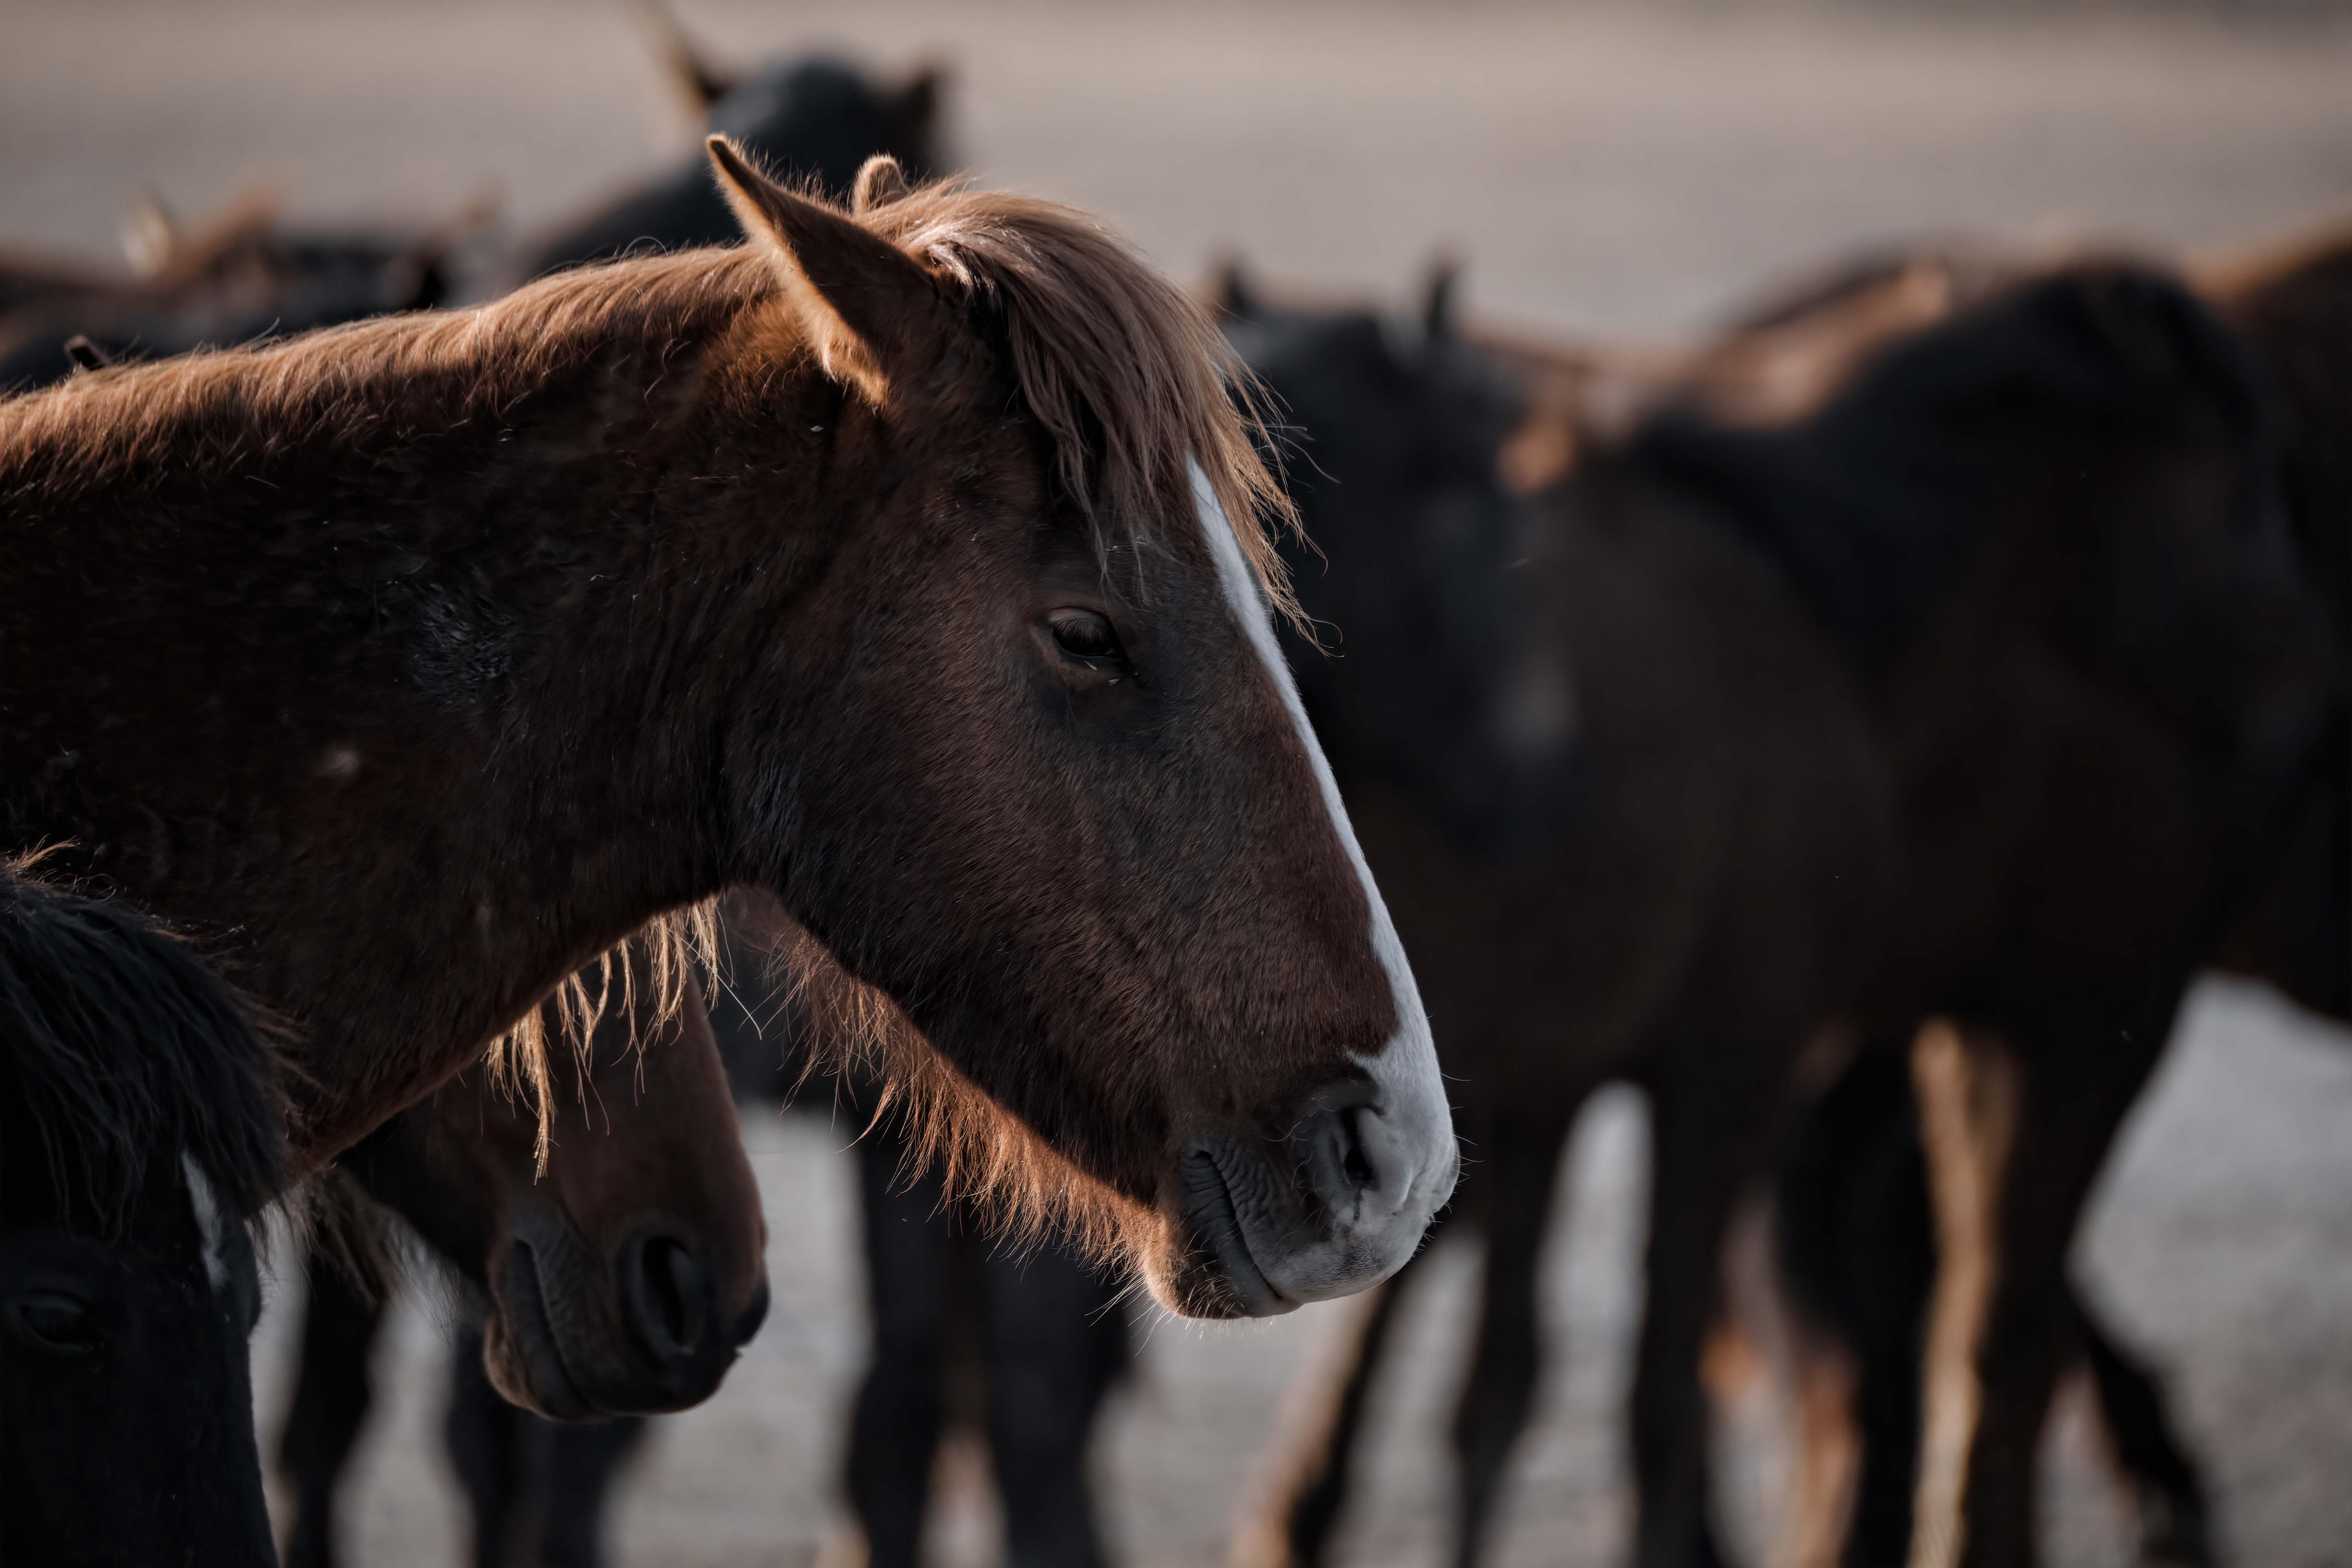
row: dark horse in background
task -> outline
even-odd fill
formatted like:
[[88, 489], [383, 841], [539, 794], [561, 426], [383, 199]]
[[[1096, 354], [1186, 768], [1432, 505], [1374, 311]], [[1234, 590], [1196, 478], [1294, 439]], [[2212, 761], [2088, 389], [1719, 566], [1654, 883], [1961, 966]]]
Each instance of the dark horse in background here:
[[[920, 182], [950, 172], [941, 123], [945, 75], [936, 68], [920, 68], [902, 82], [885, 85], [847, 62], [824, 58], [782, 59], [740, 73], [717, 65], [689, 39], [666, 9], [648, 5], [646, 15], [657, 32], [663, 64], [679, 97], [710, 133], [728, 136], [778, 178], [839, 200], [847, 199], [859, 168], [873, 155], [893, 157], [908, 178]], [[492, 293], [565, 267], [644, 250], [670, 250], [735, 243], [740, 230], [699, 153], [685, 150], [668, 172], [513, 246], [474, 287], [478, 295]]]
[[[1749, 541], [1628, 466], [1587, 467], [1574, 488], [1531, 500], [1500, 482], [1497, 459], [1525, 416], [1519, 388], [1486, 353], [1454, 331], [1442, 286], [1420, 322], [1390, 322], [1368, 312], [1274, 310], [1230, 290], [1231, 334], [1296, 425], [1289, 478], [1311, 541], [1327, 559], [1297, 563], [1300, 597], [1332, 647], [1293, 646], [1302, 689], [1445, 1038], [1469, 1161], [1459, 1212], [1488, 1237], [1478, 1344], [1454, 1426], [1460, 1489], [1452, 1553], [1469, 1564], [1487, 1547], [1507, 1457], [1538, 1386], [1535, 1274], [1561, 1148], [1583, 1100], [1604, 1081], [1631, 1079], [1649, 1091], [1657, 1130], [1645, 1315], [1632, 1408], [1642, 1563], [1704, 1561], [1705, 1413], [1697, 1378], [1726, 1221], [1745, 1180], [1761, 1165], [1809, 1042], [1857, 998], [1892, 858], [1893, 814], [1854, 689], [1832, 642]], [[1276, 1493], [1237, 1546], [1252, 1561], [1326, 1561], [1370, 1383], [1402, 1295], [1399, 1281], [1366, 1319], [1353, 1363], [1296, 1451], [1276, 1458]]]
[[[1920, 1368], [1938, 1258], [1911, 1071], [1896, 1052], [1862, 1057], [1807, 1116], [1782, 1165], [1780, 1197], [1783, 1257], [1801, 1306], [1847, 1363], [1860, 1451], [1843, 1559], [1855, 1565], [1906, 1562], [1911, 1550], [1919, 1471]], [[2300, 561], [2331, 616], [2342, 647], [2352, 648], [2352, 588], [2347, 583], [2347, 539], [2352, 539], [2352, 245], [2338, 235], [2197, 270], [2194, 279], [2266, 374], [2278, 431], [2277, 479]], [[2202, 961], [2272, 982], [2294, 1001], [2337, 1020], [2352, 1019], [2352, 843], [2344, 757], [2323, 750], [2301, 804], [2281, 813], [2286, 852]], [[2051, 1300], [2056, 1342], [2084, 1358], [2119, 1459], [2138, 1494], [2145, 1554], [2154, 1561], [2212, 1562], [2216, 1551], [2209, 1488], [2176, 1432], [2160, 1384], [2064, 1278], [2062, 1258], [2021, 1287]], [[1889, 289], [1895, 267], [1856, 272], [1791, 316], [1822, 313]], [[1916, 272], [1941, 262], [1906, 262]]]
[[278, 1189], [280, 1130], [273, 1060], [240, 1006], [187, 946], [118, 902], [93, 900], [31, 879], [21, 862], [0, 862], [0, 1561], [74, 1568], [188, 1562], [247, 1568], [276, 1564], [252, 1427], [247, 1342], [260, 1309], [259, 1277], [248, 1229]]
[[[1581, 441], [1565, 478], [1537, 500], [1544, 544], [1592, 549], [1677, 531], [1751, 563], [1842, 668], [1832, 680], [1894, 807], [1896, 853], [1877, 899], [1836, 878], [1881, 941], [1825, 943], [1870, 963], [1811, 994], [1795, 1020], [1897, 1014], [1929, 994], [1951, 1013], [2050, 999], [2049, 987], [2074, 983], [2083, 1011], [2111, 1002], [2137, 1026], [2184, 943], [2264, 858], [2262, 827], [2298, 786], [2335, 680], [2266, 492], [2270, 456], [2260, 396], [2218, 324], [2175, 284], [2127, 268], [2085, 268], [1990, 300], [1888, 353], [1811, 416], [1774, 431], [1736, 430], [1672, 412], [1640, 424], [1629, 442]], [[1475, 864], [1477, 818], [1459, 805], [1485, 789], [1496, 822], [1528, 774], [1474, 752], [1525, 733], [1522, 672], [1539, 606], [1542, 546], [1480, 544], [1479, 508], [1498, 516], [1500, 487], [1478, 474], [1507, 445], [1455, 416], [1415, 438], [1412, 419], [1370, 417], [1379, 406], [1466, 406], [1441, 365], [1399, 357], [1396, 332], [1362, 319], [1309, 325], [1311, 352], [1251, 351], [1299, 417], [1339, 521], [1318, 529], [1334, 596], [1317, 603], [1367, 664], [1383, 657], [1371, 628], [1415, 628], [1391, 651], [1470, 649], [1452, 694], [1426, 651], [1434, 704], [1345, 702], [1349, 660], [1305, 683], [1339, 768], [1369, 751], [1433, 840], [1453, 817], [1452, 864]], [[1716, 1302], [1719, 1214], [1773, 1121], [1691, 1145], [1677, 1097], [1705, 1098], [1720, 1076], [1617, 1068], [1651, 1089], [1657, 1131], [1648, 1303], [1633, 1399], [1641, 1562], [1711, 1561], [1696, 1350]], [[1487, 1147], [1465, 1203], [1491, 1217], [1485, 1323], [1455, 1429], [1465, 1491], [1456, 1552], [1475, 1557], [1502, 1458], [1527, 1415], [1535, 1354], [1531, 1258], [1564, 1118], [1527, 1168]], [[1549, 1017], [1515, 1061], [1464, 1013], [1528, 985], [1490, 983], [1458, 1000], [1436, 931], [1421, 941], [1423, 885], [1388, 861], [1378, 793], [1350, 794], [1467, 1088], [1469, 1129], [1551, 1110], [1546, 1084], [1505, 1075], [1580, 1057], [1577, 1037]], [[1327, 1447], [1291, 1461], [1292, 1487], [1258, 1546], [1310, 1560], [1329, 1537], [1370, 1357], [1334, 1400]], [[1580, 658], [1562, 661], [1590, 768], [1611, 757], [1653, 782], [1630, 793], [1658, 809], [1678, 799], [1654, 761], [1597, 726], [1613, 676], [1604, 639], [1622, 594], [1570, 617]], [[1798, 1047], [1748, 1044], [1769, 1010], [1748, 1005], [1714, 1038], [1732, 1063], [1763, 1064], [1744, 1099], [1764, 1108], [1783, 1102]], [[1342, 498], [1412, 495], [1428, 498], [1364, 560], [1419, 562], [1419, 570], [1351, 581], [1347, 540], [1380, 510]], [[1725, 973], [1803, 974], [1774, 955], [1805, 901], [1784, 894], [1763, 924], [1724, 944]], [[2063, 1184], [2084, 1144], [2056, 1127], [2017, 1139], [2018, 1165]], [[2075, 942], [2053, 976], [2012, 923], [2064, 912]], [[1754, 655], [1742, 671], [1769, 689], [1745, 705], [1764, 711], [1790, 678]], [[1684, 633], [1643, 668], [1688, 668], [1704, 641]], [[1714, 1194], [1698, 1224], [1667, 1217], [1691, 1182]], [[1711, 808], [1683, 832], [1698, 843], [1741, 820]], [[1512, 947], [1502, 932], [1463, 946], [1484, 963]], [[1365, 1334], [1373, 1350], [1387, 1322], [1385, 1300]], [[1397, 728], [1405, 714], [1441, 743]], [[1706, 952], [1692, 942], [1641, 956]]]
[[471, 215], [442, 228], [409, 233], [310, 229], [281, 223], [269, 201], [255, 195], [236, 203], [207, 225], [184, 229], [152, 208], [141, 273], [127, 279], [85, 262], [0, 258], [0, 394], [47, 385], [83, 368], [220, 347], [445, 303], [457, 289], [456, 247], [478, 219]]
[[[1903, 800], [1906, 869], [1864, 1021], [1864, 1049], [1906, 1051], [1939, 1111], [1925, 1121], [1938, 1158], [1938, 1226], [1948, 1260], [1926, 1343], [1915, 1551], [1936, 1562], [2021, 1563], [2032, 1557], [2034, 1453], [2074, 1316], [2062, 1279], [2076, 1219], [2116, 1128], [2162, 1049], [2189, 978], [2269, 878], [2337, 731], [2341, 659], [2278, 504], [2277, 428], [2260, 370], [2222, 321], [2179, 284], [2130, 266], [2082, 264], [2016, 284], [1870, 356], [1819, 412], [1785, 425], [1738, 429], [1697, 416], [1663, 419], [1643, 437], [1655, 462], [1713, 496], [1771, 550], [1865, 676]], [[1941, 388], [1924, 376], [1945, 345], [2004, 318], [2026, 374], [2001, 378], [1989, 356]], [[2011, 417], [2011, 461], [2049, 465], [2036, 482], [1970, 528], [1962, 520], [1993, 496], [1982, 441]], [[1906, 451], [1909, 429], [1932, 431], [1936, 446]]]

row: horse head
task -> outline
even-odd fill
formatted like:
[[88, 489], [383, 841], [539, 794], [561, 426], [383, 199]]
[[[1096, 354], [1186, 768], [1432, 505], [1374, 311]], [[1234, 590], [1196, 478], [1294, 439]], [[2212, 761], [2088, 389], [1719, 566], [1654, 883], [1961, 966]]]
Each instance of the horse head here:
[[526, 1090], [484, 1065], [468, 1070], [362, 1141], [341, 1163], [365, 1192], [400, 1214], [447, 1264], [488, 1296], [484, 1360], [493, 1382], [511, 1402], [563, 1420], [685, 1408], [709, 1396], [766, 1315], [765, 1222], [702, 995], [692, 978], [681, 976], [675, 1007], [667, 1006], [638, 964], [625, 993], [588, 1028], [577, 1051], [559, 1044], [546, 1053], [548, 1081]]
[[[1280, 504], [1221, 382], [1223, 345], [1198, 310], [1084, 219], [1042, 203], [906, 185], [886, 161], [863, 173], [854, 216], [782, 190], [713, 139], [730, 199], [777, 278], [776, 293], [702, 367], [715, 401], [741, 387], [789, 441], [822, 454], [838, 527], [793, 589], [800, 634], [758, 649], [723, 758], [742, 879], [770, 885], [830, 963], [889, 996], [919, 1035], [894, 1067], [940, 1113], [954, 1155], [994, 1180], [1083, 1210], [1136, 1243], [1160, 1299], [1192, 1313], [1265, 1313], [1364, 1287], [1401, 1266], [1452, 1187], [1456, 1158], [1426, 1017], [1275, 639], [1283, 583], [1259, 517]], [[822, 374], [776, 382], [778, 346]]]
[[0, 866], [0, 1556], [11, 1562], [275, 1563], [254, 1435], [247, 1343], [260, 1309], [259, 1276], [247, 1225], [276, 1193], [280, 1135], [268, 1056], [238, 1006], [184, 945], [121, 908], [47, 888]]

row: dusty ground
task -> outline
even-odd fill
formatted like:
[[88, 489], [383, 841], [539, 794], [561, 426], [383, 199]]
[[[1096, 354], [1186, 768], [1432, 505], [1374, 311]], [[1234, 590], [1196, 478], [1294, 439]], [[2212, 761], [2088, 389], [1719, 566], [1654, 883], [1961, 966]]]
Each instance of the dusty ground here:
[[[1691, 331], [1772, 276], [1868, 242], [1958, 233], [2015, 241], [2098, 235], [2163, 247], [2222, 245], [2352, 212], [2352, 27], [2339, 22], [2027, 15], [1885, 16], [1735, 4], [1682, 9], [1016, 7], [830, 4], [724, 7], [687, 3], [693, 22], [740, 55], [829, 41], [893, 70], [927, 58], [952, 63], [961, 148], [982, 174], [1097, 209], [1182, 277], [1237, 252], [1278, 280], [1401, 292], [1439, 250], [1468, 259], [1474, 308], [1559, 330], [1647, 337]], [[587, 5], [113, 4], [0, 5], [0, 242], [106, 247], [128, 196], [143, 184], [195, 216], [265, 177], [305, 216], [434, 218], [494, 190], [515, 223], [544, 218], [673, 153], [680, 142], [625, 14]], [[2114, 1172], [2086, 1243], [2087, 1273], [2116, 1318], [2174, 1368], [2189, 1432], [2215, 1465], [2236, 1560], [2267, 1568], [2352, 1562], [2352, 1049], [2252, 989], [2209, 989]], [[808, 1562], [828, 1532], [837, 1411], [861, 1351], [841, 1135], [812, 1121], [762, 1121], [751, 1130], [769, 1198], [777, 1310], [723, 1394], [665, 1428], [623, 1504], [621, 1561], [638, 1564]], [[1620, 1097], [1597, 1106], [1573, 1159], [1548, 1307], [1559, 1352], [1511, 1499], [1507, 1563], [1610, 1562], [1626, 1524], [1615, 1412], [1638, 1286], [1639, 1108]], [[1288, 1377], [1336, 1325], [1336, 1308], [1245, 1331], [1159, 1324], [1105, 1458], [1117, 1541], [1136, 1564], [1212, 1562]], [[1411, 1327], [1349, 1561], [1425, 1564], [1440, 1555], [1442, 1414], [1456, 1364], [1468, 1257], [1433, 1279]], [[456, 1518], [429, 1433], [440, 1395], [432, 1314], [412, 1309], [381, 1374], [392, 1409], [370, 1442], [353, 1523], [363, 1564], [455, 1560]], [[2079, 1420], [2053, 1442], [2055, 1559], [2100, 1565], [2126, 1560], [2116, 1506]], [[1769, 1534], [1780, 1458], [1759, 1406], [1732, 1426], [1742, 1539]], [[940, 1531], [944, 1561], [991, 1562], [986, 1518], [968, 1486]], [[259, 1396], [266, 1420], [283, 1394], [283, 1303], [264, 1328]]]

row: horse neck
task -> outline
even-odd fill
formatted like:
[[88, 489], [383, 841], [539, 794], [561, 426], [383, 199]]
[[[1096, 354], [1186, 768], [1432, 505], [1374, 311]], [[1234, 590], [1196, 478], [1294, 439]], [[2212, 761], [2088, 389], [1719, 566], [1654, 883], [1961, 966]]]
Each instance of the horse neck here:
[[[395, 333], [352, 343], [373, 353], [373, 374], [345, 375], [330, 405], [288, 404], [272, 355], [221, 356], [206, 397], [142, 446], [113, 439], [104, 459], [0, 405], [0, 508], [11, 524], [0, 590], [20, 628], [0, 683], [0, 808], [19, 837], [73, 837], [98, 868], [168, 916], [233, 935], [247, 985], [307, 1035], [299, 1164], [330, 1152], [460, 1065], [572, 969], [660, 910], [715, 891], [731, 865], [714, 762], [727, 695], [719, 672], [740, 667], [756, 616], [710, 541], [756, 539], [749, 524], [813, 514], [814, 468], [775, 428], [774, 406], [838, 396], [814, 376], [775, 376], [761, 419], [730, 410], [702, 339], [621, 337], [552, 365], [521, 395], [485, 400], [491, 367], [441, 362], [425, 374]], [[788, 601], [793, 571], [815, 552], [776, 542], [756, 563], [762, 607]], [[129, 405], [172, 369], [161, 366], [109, 382]]]

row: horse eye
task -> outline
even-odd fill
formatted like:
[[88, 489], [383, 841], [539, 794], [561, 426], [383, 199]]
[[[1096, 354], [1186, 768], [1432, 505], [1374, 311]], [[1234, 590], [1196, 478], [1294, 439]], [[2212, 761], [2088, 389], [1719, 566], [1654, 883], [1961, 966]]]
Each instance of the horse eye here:
[[92, 1353], [101, 1348], [103, 1337], [100, 1321], [89, 1303], [70, 1294], [54, 1289], [26, 1291], [9, 1301], [7, 1314], [10, 1326], [37, 1349], [58, 1355], [77, 1356]]
[[1124, 653], [1108, 619], [1090, 610], [1063, 609], [1049, 613], [1046, 618], [1054, 640], [1062, 652], [1075, 659], [1090, 663], [1121, 658]]

